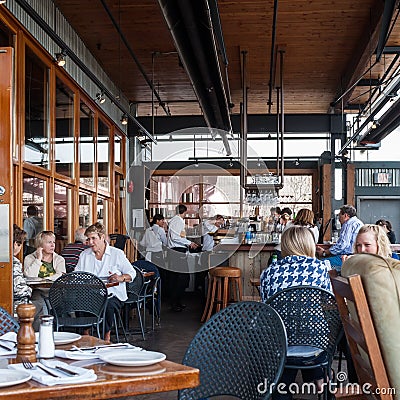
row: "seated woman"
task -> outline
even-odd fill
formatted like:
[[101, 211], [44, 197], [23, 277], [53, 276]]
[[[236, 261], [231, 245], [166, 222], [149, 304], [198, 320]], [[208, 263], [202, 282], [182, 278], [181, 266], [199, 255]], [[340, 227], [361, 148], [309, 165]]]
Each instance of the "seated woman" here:
[[392, 225], [389, 220], [381, 219], [375, 222], [377, 223], [374, 224], [381, 226], [386, 233], [391, 244], [395, 244], [396, 242], [396, 236], [394, 231], [393, 230]]
[[111, 329], [114, 323], [114, 315], [120, 312], [124, 301], [128, 299], [125, 282], [132, 282], [135, 278], [136, 272], [122, 250], [114, 247], [110, 246], [106, 240], [106, 229], [101, 223], [97, 222], [86, 229], [85, 234], [89, 248], [82, 252], [77, 265], [75, 271], [80, 271], [89, 272], [100, 277], [108, 277], [109, 282], [119, 283], [118, 285], [108, 288], [109, 297], [105, 314], [105, 335], [104, 340], [110, 343]]
[[24, 275], [27, 277], [37, 277], [55, 280], [63, 274], [66, 273], [65, 262], [64, 258], [54, 252], [56, 235], [51, 231], [42, 231], [35, 238], [36, 251], [25, 258], [24, 263]]
[[[329, 273], [330, 267], [329, 262], [315, 258], [316, 247], [314, 235], [308, 228], [300, 226], [291, 226], [283, 232], [281, 240], [282, 259], [272, 264], [262, 272], [260, 280], [260, 288], [262, 301], [265, 302], [269, 297], [282, 290], [290, 287], [307, 285], [308, 286], [319, 287], [326, 290], [332, 291]], [[323, 379], [323, 368], [311, 368], [313, 369], [302, 370], [303, 380], [306, 382], [316, 381], [318, 388], [322, 385]], [[297, 370], [293, 369], [285, 369], [280, 382], [285, 384], [287, 388], [291, 383], [295, 382]], [[286, 396], [280, 394], [274, 393], [272, 398], [277, 399], [290, 398], [290, 395]]]
[[[64, 258], [54, 252], [55, 246], [55, 234], [51, 231], [42, 231], [36, 236], [35, 241], [36, 251], [24, 258], [24, 276], [27, 277], [46, 278], [54, 281], [59, 277], [66, 272], [65, 262]], [[45, 305], [44, 298], [48, 296], [49, 289], [41, 288], [35, 288], [32, 293], [32, 302], [43, 311], [43, 310], [47, 310]]]
[[313, 233], [315, 241], [315, 243], [318, 243], [319, 234], [319, 230], [318, 228], [314, 223], [314, 214], [312, 210], [303, 208], [299, 210], [294, 220], [293, 221], [293, 225], [307, 227]]
[[372, 224], [366, 224], [361, 227], [357, 235], [354, 245], [354, 254], [365, 253], [376, 254], [385, 257], [391, 257], [395, 259], [399, 259], [398, 255], [391, 250], [390, 243], [387, 235], [385, 231], [381, 226]]
[[[16, 309], [18, 305], [30, 302], [32, 292], [32, 288], [28, 286], [25, 278], [23, 275], [22, 265], [20, 261], [17, 257], [21, 250], [25, 239], [26, 233], [25, 231], [15, 224], [13, 226], [13, 299], [14, 305], [13, 310], [15, 315]], [[40, 323], [38, 316], [42, 313], [42, 307], [40, 303], [33, 301], [36, 308], [35, 318], [34, 319], [33, 326], [36, 331], [38, 331]]]

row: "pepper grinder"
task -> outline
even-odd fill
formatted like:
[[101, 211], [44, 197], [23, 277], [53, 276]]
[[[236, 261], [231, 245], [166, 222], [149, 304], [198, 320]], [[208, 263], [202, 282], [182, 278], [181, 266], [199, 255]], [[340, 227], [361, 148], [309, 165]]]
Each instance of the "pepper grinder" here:
[[36, 310], [36, 307], [32, 304], [20, 304], [17, 308], [17, 313], [20, 325], [17, 335], [17, 354], [16, 361], [21, 363], [22, 358], [27, 359], [31, 362], [36, 362], [35, 334], [32, 324]]

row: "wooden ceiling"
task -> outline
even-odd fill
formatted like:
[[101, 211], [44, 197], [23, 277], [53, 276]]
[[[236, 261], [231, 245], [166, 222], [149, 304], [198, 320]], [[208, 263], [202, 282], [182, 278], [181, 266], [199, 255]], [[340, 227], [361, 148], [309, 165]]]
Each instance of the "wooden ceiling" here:
[[[276, 29], [276, 45], [285, 48], [284, 65], [284, 96], [286, 113], [329, 113], [331, 103], [362, 76], [368, 80], [381, 78], [394, 56], [386, 53], [370, 72], [365, 73], [375, 58], [370, 56], [376, 48], [384, 2], [380, 0], [279, 0]], [[202, 114], [189, 80], [176, 52], [175, 46], [157, 0], [53, 0], [113, 81], [118, 85], [130, 101], [137, 104], [139, 116], [152, 115], [152, 92], [132, 56], [132, 51], [149, 80], [154, 80], [155, 88], [173, 116]], [[232, 113], [238, 114], [242, 98], [241, 51], [247, 52], [248, 114], [267, 113], [274, 0], [219, 0], [218, 4], [225, 45], [229, 64], [228, 68], [229, 84], [233, 106]], [[368, 101], [370, 88], [357, 86], [344, 98], [345, 103], [364, 104]], [[132, 50], [127, 49], [106, 11], [107, 6]], [[394, 46], [399, 45], [399, 33], [394, 29], [387, 45]], [[155, 115], [166, 115], [158, 101], [154, 101]], [[274, 92], [271, 112], [275, 112], [276, 99]], [[343, 107], [339, 100], [337, 110]]]

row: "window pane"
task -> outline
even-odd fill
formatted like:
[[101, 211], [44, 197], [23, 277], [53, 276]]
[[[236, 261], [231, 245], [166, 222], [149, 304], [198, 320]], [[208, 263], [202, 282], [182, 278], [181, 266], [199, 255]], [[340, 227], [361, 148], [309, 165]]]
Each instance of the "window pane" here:
[[39, 178], [32, 177], [24, 174], [23, 181], [23, 211], [24, 219], [23, 228], [27, 233], [26, 238], [30, 246], [34, 247], [34, 239], [36, 235], [44, 229], [44, 213], [45, 195], [45, 181]]
[[121, 150], [122, 138], [117, 135], [115, 135], [114, 140], [114, 156], [115, 160], [114, 161], [116, 166], [121, 166]]
[[109, 126], [104, 123], [101, 119], [99, 119], [98, 126], [98, 140], [97, 151], [98, 159], [98, 187], [105, 190], [109, 191], [109, 181], [110, 183], [109, 174], [109, 155], [110, 153], [109, 148], [110, 134], [110, 130]]
[[80, 182], [94, 187], [94, 150], [95, 152], [94, 143], [94, 115], [90, 108], [82, 102], [80, 104], [80, 136], [79, 140], [80, 170]]
[[107, 200], [99, 198], [97, 202], [97, 221], [105, 226], [106, 232], [108, 231], [107, 226], [107, 219], [108, 221], [107, 214]]
[[74, 163], [74, 94], [58, 77], [56, 80], [56, 124], [55, 154], [56, 172], [72, 178], [74, 177], [74, 173], [73, 169]]
[[69, 209], [68, 196], [69, 189], [61, 185], [55, 184], [54, 189], [54, 232], [56, 236], [56, 252], [59, 253], [63, 248], [68, 241], [68, 213]]
[[79, 226], [86, 227], [90, 226], [92, 223], [92, 196], [88, 194], [81, 192], [79, 192]]
[[26, 47], [25, 72], [25, 161], [38, 165], [45, 168], [49, 168], [49, 123], [48, 119], [49, 111], [49, 89], [48, 84], [49, 70], [41, 61], [30, 49]]

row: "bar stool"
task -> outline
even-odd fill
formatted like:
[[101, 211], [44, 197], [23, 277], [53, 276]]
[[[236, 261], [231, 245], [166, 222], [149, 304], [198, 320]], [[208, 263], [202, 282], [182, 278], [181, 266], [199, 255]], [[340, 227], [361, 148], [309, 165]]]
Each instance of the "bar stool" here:
[[209, 271], [209, 275], [210, 281], [208, 287], [206, 305], [200, 322], [208, 321], [212, 313], [215, 305], [215, 311], [217, 312], [226, 307], [228, 303], [230, 288], [233, 301], [242, 301], [242, 295], [241, 269], [236, 267], [215, 267]]

